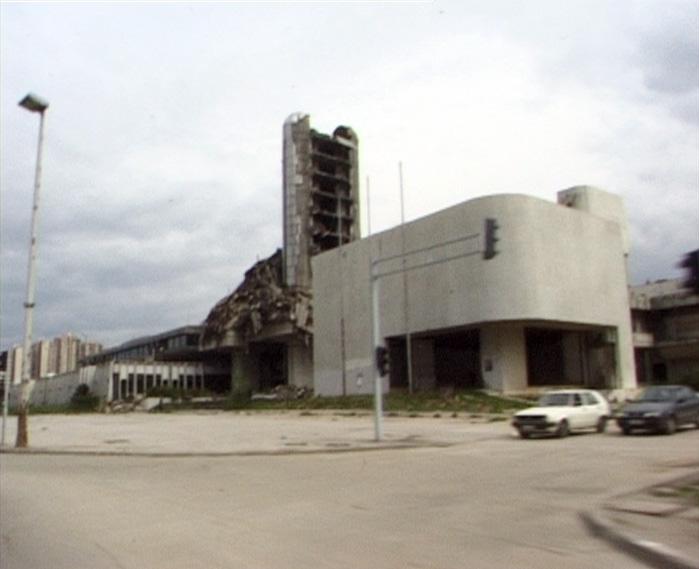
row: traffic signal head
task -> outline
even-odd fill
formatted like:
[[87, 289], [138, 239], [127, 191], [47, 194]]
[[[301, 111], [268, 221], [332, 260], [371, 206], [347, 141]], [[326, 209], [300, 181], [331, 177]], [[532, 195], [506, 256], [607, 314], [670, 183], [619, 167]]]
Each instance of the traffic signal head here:
[[498, 252], [496, 248], [496, 244], [499, 239], [497, 234], [499, 226], [494, 218], [486, 218], [484, 228], [484, 244], [483, 259], [488, 260], [496, 256]]
[[382, 377], [388, 375], [390, 368], [390, 362], [389, 353], [388, 349], [384, 346], [377, 346], [375, 350], [376, 365], [378, 373]]
[[686, 270], [686, 275], [683, 281], [683, 286], [694, 294], [699, 295], [699, 248], [697, 250], [687, 253], [683, 258], [679, 265]]

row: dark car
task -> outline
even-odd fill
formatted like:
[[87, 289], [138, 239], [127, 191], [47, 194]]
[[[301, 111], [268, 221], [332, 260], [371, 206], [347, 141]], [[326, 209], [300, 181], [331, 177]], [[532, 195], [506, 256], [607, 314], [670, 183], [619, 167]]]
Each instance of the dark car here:
[[616, 418], [617, 424], [625, 435], [630, 434], [634, 429], [647, 430], [669, 434], [674, 433], [679, 425], [693, 424], [699, 427], [699, 395], [689, 387], [673, 385], [647, 387], [638, 400], [626, 404]]

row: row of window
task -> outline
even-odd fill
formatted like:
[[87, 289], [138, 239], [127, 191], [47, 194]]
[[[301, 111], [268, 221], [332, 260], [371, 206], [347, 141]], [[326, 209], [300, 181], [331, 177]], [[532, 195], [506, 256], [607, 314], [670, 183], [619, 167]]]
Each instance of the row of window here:
[[144, 395], [150, 390], [154, 388], [168, 388], [188, 390], [204, 388], [204, 377], [199, 374], [190, 375], [180, 374], [177, 378], [167, 379], [163, 379], [161, 374], [128, 374], [127, 378], [121, 378], [120, 373], [114, 373], [112, 377], [113, 399], [121, 399], [129, 396], [138, 395]]

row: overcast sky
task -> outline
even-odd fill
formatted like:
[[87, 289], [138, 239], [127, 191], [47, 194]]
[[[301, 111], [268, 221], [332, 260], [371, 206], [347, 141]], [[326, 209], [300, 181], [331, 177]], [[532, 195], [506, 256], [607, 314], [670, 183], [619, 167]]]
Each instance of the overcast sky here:
[[631, 282], [679, 276], [676, 264], [682, 253], [699, 247], [699, 3], [694, 0], [527, 0], [437, 0], [430, 2], [125, 3], [1, 3], [1, 271], [2, 348], [21, 341], [38, 117], [16, 106], [29, 90], [48, 99], [34, 339], [72, 332], [111, 345], [204, 319], [213, 304], [236, 287], [252, 263], [271, 254], [282, 242], [281, 148], [283, 120], [294, 111], [310, 113], [313, 128], [330, 133], [339, 124], [351, 126], [359, 136], [362, 197], [370, 176], [372, 232], [400, 223], [398, 162], [402, 160], [408, 221], [484, 194], [520, 192], [555, 201], [556, 191], [578, 184], [592, 184], [624, 197], [632, 233]]

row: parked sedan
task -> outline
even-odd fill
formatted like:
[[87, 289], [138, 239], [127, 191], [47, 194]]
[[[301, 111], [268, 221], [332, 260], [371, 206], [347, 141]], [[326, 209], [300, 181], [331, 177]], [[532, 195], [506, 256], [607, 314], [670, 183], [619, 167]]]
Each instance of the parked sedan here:
[[607, 421], [611, 414], [609, 404], [601, 394], [592, 390], [561, 390], [548, 392], [540, 398], [536, 407], [528, 408], [515, 414], [512, 423], [522, 438], [527, 438], [533, 434], [553, 434], [559, 437], [566, 437], [571, 430], [588, 429], [594, 429], [598, 432], [605, 432]]
[[674, 433], [678, 426], [685, 424], [694, 424], [699, 428], [699, 395], [689, 387], [673, 385], [647, 387], [639, 399], [624, 406], [616, 419], [618, 425], [624, 434], [628, 436], [634, 429], [647, 430], [669, 434]]

